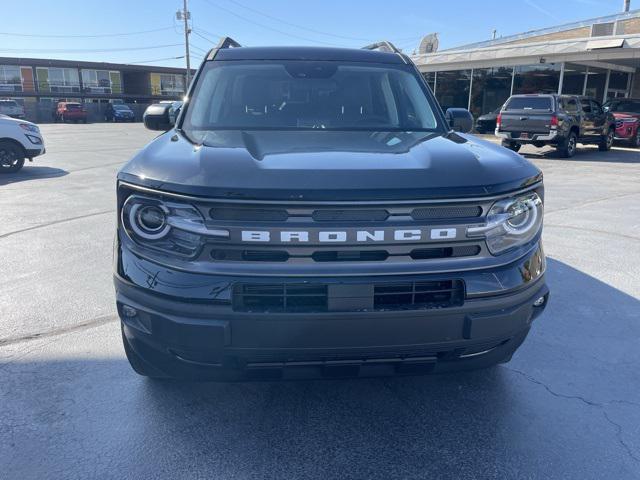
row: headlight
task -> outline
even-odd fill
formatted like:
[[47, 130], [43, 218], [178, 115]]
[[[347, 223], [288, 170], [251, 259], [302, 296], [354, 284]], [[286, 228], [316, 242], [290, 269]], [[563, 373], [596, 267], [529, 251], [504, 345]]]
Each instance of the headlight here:
[[39, 127], [38, 127], [35, 125], [23, 123], [20, 123], [19, 126], [23, 130], [35, 133], [39, 133]]
[[43, 144], [42, 143], [42, 139], [33, 135], [25, 134], [25, 135], [29, 140], [32, 144], [39, 145]]
[[207, 228], [199, 211], [193, 206], [186, 203], [163, 201], [156, 198], [135, 194], [128, 197], [122, 206], [121, 219], [122, 225], [129, 238], [137, 244], [147, 248], [188, 257], [192, 257], [196, 255], [207, 237], [228, 237], [230, 233], [226, 230], [211, 230]]
[[467, 237], [485, 237], [489, 251], [494, 255], [500, 254], [512, 248], [528, 243], [538, 234], [543, 222], [543, 204], [537, 193], [529, 193], [524, 195], [498, 201], [491, 208], [487, 216], [487, 221], [485, 225], [467, 228]]

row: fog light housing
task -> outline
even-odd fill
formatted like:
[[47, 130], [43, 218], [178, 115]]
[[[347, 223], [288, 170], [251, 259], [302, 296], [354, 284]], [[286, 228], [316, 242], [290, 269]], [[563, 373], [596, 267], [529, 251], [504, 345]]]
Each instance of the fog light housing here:
[[533, 302], [533, 306], [535, 307], [539, 307], [543, 306], [546, 300], [546, 298], [547, 297], [544, 296], [540, 297]]
[[138, 313], [136, 309], [128, 305], [122, 305], [122, 315], [127, 318], [132, 318], [136, 317]]

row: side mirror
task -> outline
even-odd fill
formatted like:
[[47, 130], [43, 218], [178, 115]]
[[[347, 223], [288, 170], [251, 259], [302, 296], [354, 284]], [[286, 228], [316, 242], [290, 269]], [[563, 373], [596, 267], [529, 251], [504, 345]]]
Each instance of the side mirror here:
[[173, 125], [169, 117], [169, 110], [170, 104], [153, 104], [146, 109], [143, 115], [143, 121], [146, 128], [150, 130], [167, 131], [171, 129]]
[[466, 109], [462, 108], [448, 108], [445, 114], [446, 119], [450, 127], [455, 131], [463, 133], [468, 133], [472, 131], [474, 122], [473, 117], [470, 112]]

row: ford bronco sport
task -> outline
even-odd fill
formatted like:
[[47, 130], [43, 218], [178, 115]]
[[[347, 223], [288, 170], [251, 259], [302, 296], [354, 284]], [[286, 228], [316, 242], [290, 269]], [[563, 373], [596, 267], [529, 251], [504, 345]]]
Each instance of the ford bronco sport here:
[[546, 305], [545, 262], [541, 241], [544, 195], [541, 171], [516, 153], [463, 132], [471, 129], [470, 113], [457, 109], [443, 113], [412, 61], [386, 41], [360, 50], [324, 48], [244, 48], [227, 38], [209, 53], [195, 76], [175, 126], [170, 124], [166, 110], [146, 114], [146, 124], [168, 131], [156, 138], [119, 171], [117, 183], [118, 224], [114, 257], [116, 297], [126, 354], [135, 372], [152, 377], [233, 380], [413, 374], [485, 367], [508, 361]]

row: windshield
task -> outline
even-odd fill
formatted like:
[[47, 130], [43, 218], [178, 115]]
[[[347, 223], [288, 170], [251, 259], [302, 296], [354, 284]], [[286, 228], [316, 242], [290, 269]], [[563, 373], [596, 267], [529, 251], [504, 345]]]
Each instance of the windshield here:
[[14, 101], [0, 100], [0, 107], [17, 107], [17, 103]]
[[623, 100], [619, 101], [613, 101], [606, 104], [605, 103], [605, 107], [611, 112], [625, 112], [640, 113], [640, 101], [636, 100]]
[[113, 105], [113, 109], [115, 110], [124, 111], [129, 111], [130, 109], [128, 106], [124, 105]]
[[183, 130], [196, 141], [201, 141], [211, 130], [342, 130], [393, 131], [433, 131], [440, 128], [434, 112], [435, 106], [427, 95], [424, 87], [412, 68], [402, 65], [351, 63], [324, 61], [222, 61], [209, 63], [200, 76], [193, 98], [182, 125]]

